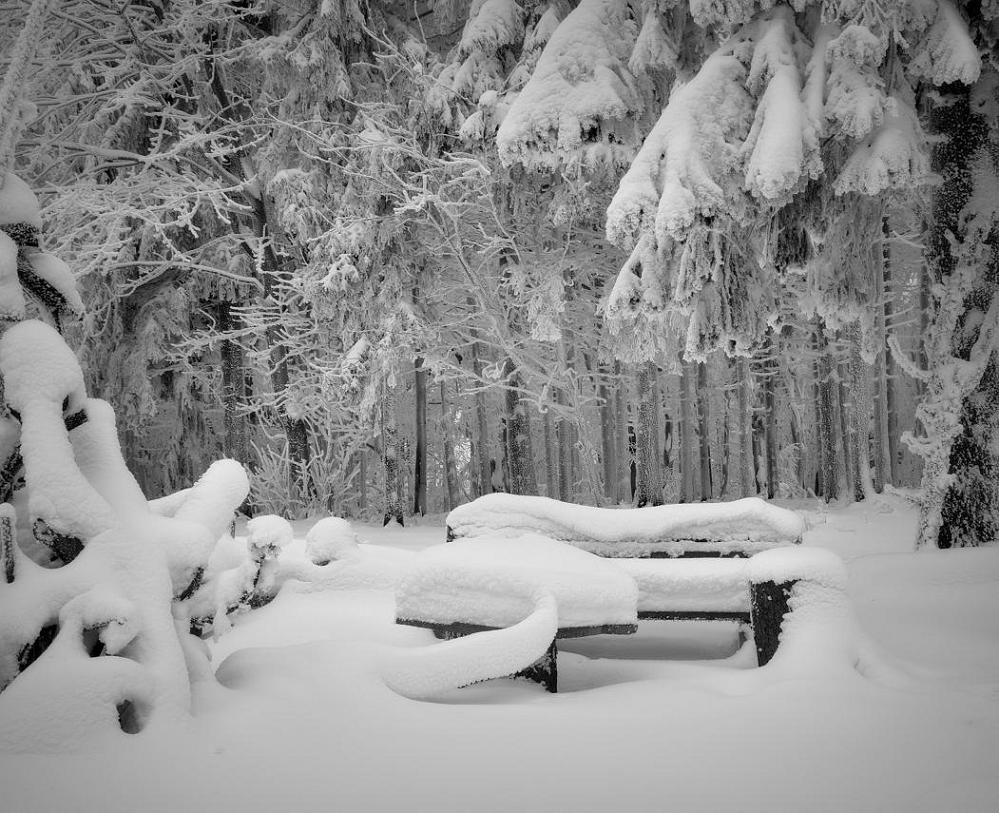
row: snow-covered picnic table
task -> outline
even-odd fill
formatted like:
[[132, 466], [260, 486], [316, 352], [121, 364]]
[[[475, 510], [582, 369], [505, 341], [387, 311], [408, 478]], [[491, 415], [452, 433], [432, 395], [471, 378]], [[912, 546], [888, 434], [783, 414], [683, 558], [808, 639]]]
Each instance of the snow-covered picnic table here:
[[[722, 620], [738, 622], [740, 636], [751, 626], [759, 665], [765, 665], [775, 653], [792, 588], [800, 579], [810, 579], [812, 552], [799, 548], [804, 521], [794, 513], [756, 499], [709, 505], [681, 505], [653, 509], [595, 509], [538, 497], [491, 494], [452, 511], [448, 518], [448, 542], [420, 553], [419, 562], [396, 589], [398, 623], [431, 628], [438, 638], [452, 639], [503, 630], [510, 657], [493, 650], [499, 661], [557, 691], [556, 639], [606, 633], [628, 634], [636, 631], [638, 619]], [[515, 630], [530, 630], [536, 651], [545, 654], [535, 661], [517, 662]], [[777, 578], [755, 565], [784, 548], [775, 559], [785, 563]], [[455, 680], [473, 681], [499, 675], [473, 670]]]
[[531, 532], [565, 542], [600, 556], [618, 558], [722, 556], [747, 556], [776, 547], [800, 543], [805, 524], [799, 515], [755, 497], [720, 503], [682, 504], [640, 508], [602, 508], [571, 504], [548, 498], [497, 493], [483, 496], [451, 511], [446, 520], [448, 540], [487, 535], [518, 536]]

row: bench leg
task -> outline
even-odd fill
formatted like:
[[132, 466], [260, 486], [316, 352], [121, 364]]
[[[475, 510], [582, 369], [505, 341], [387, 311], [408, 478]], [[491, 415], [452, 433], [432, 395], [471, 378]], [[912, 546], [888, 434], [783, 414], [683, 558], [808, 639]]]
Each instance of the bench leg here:
[[515, 675], [517, 677], [523, 677], [543, 685], [548, 692], [557, 693], [557, 646], [554, 639], [545, 654], [537, 661]]
[[751, 584], [751, 614], [754, 639], [757, 652], [758, 666], [765, 666], [776, 653], [779, 643], [782, 623], [789, 610], [788, 601], [794, 581], [780, 583], [768, 581]]

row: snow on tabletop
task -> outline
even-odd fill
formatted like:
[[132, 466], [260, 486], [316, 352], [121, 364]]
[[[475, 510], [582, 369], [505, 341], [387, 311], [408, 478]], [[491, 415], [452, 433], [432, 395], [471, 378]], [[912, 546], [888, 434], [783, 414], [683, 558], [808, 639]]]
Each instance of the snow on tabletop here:
[[725, 503], [686, 504], [629, 509], [597, 508], [566, 503], [548, 498], [497, 493], [484, 496], [455, 509], [447, 516], [446, 523], [457, 537], [471, 537], [486, 534], [515, 536], [527, 533], [536, 533], [572, 544], [597, 554], [618, 557], [644, 557], [656, 551], [674, 555], [687, 551], [758, 551], [800, 540], [805, 523], [797, 513], [770, 504], [758, 498], [747, 498]]
[[306, 554], [315, 565], [325, 565], [333, 561], [359, 559], [357, 536], [348, 520], [336, 517], [327, 517], [316, 522], [309, 531], [306, 537]]
[[482, 632], [422, 648], [398, 651], [382, 666], [382, 676], [387, 686], [403, 696], [415, 699], [427, 698], [447, 690], [494, 678], [509, 676], [529, 666], [543, 656], [555, 636], [559, 623], [556, 601], [552, 595], [528, 582], [510, 582], [509, 589], [520, 591], [521, 602], [531, 609], [522, 620], [506, 628]]
[[463, 622], [492, 627], [506, 627], [517, 623], [533, 612], [537, 587], [554, 595], [558, 613], [558, 626], [562, 628], [636, 623], [638, 591], [634, 580], [610, 562], [565, 544], [534, 534], [516, 538], [475, 538], [432, 547], [418, 554], [412, 570], [401, 581], [396, 591], [397, 617], [443, 624]]
[[747, 566], [747, 576], [752, 583], [760, 583], [770, 581], [780, 584], [785, 582], [802, 580], [816, 583], [840, 590], [845, 590], [847, 576], [845, 567], [841, 559], [830, 551], [816, 547], [802, 547], [797, 546], [773, 549], [756, 554], [749, 559]]
[[67, 264], [54, 255], [38, 252], [29, 255], [28, 259], [32, 269], [36, 275], [56, 289], [65, 299], [67, 308], [74, 314], [79, 315], [84, 312], [84, 304], [77, 289], [75, 277]]
[[42, 224], [38, 200], [26, 183], [14, 174], [8, 172], [0, 189], [0, 226], [25, 223], [40, 229]]
[[657, 611], [692, 611], [749, 612], [749, 582], [747, 572], [748, 559], [693, 558], [689, 559], [617, 559], [609, 560], [635, 580], [638, 588], [638, 612]]

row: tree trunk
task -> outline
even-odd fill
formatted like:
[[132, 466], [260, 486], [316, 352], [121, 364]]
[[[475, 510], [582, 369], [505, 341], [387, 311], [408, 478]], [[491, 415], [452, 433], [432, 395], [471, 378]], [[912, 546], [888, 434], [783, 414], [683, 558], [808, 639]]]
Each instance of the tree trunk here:
[[550, 410], [546, 410], [543, 417], [543, 431], [545, 466], [545, 495], [554, 499], [559, 499], [558, 488], [558, 468], [555, 445], [555, 433]]
[[[607, 500], [612, 503], [617, 501], [618, 480], [617, 475], [618, 465], [616, 443], [616, 428], [614, 412], [614, 404], [606, 381], [603, 377], [598, 387], [598, 397], [600, 401], [600, 411], [602, 454], [602, 464], [604, 495]], [[601, 375], [606, 376], [607, 370], [602, 368]]]
[[615, 430], [616, 456], [618, 465], [616, 499], [618, 503], [632, 501], [633, 497], [631, 486], [631, 473], [633, 461], [629, 440], [630, 436], [629, 427], [628, 400], [626, 396], [626, 382], [628, 378], [624, 372], [620, 362], [615, 362], [615, 373], [616, 379], [614, 400], [616, 404], [614, 408], [616, 425]]
[[832, 366], [823, 330], [820, 326], [816, 331], [817, 371], [817, 398], [819, 450], [821, 463], [820, 472], [822, 495], [827, 503], [838, 498], [838, 475], [837, 456], [835, 444], [835, 414]]
[[403, 504], [400, 499], [400, 453], [395, 411], [396, 399], [394, 390], [387, 383], [383, 385], [382, 414], [382, 430], [383, 458], [385, 474], [385, 507], [382, 525], [387, 525], [393, 520], [404, 526]]
[[[777, 371], [774, 359], [768, 359], [765, 366], [764, 375], [764, 406], [766, 419], [765, 432], [767, 495], [771, 500], [778, 495], [779, 481], [778, 448], [778, 435], [777, 408], [775, 395]], [[771, 346], [768, 351], [772, 353], [776, 350]]]
[[892, 273], [892, 256], [890, 240], [890, 225], [886, 216], [883, 222], [884, 252], [882, 328], [884, 333], [881, 354], [884, 360], [885, 378], [883, 386], [885, 407], [887, 422], [887, 439], [889, 462], [888, 474], [889, 482], [898, 485], [900, 476], [901, 452], [899, 445], [900, 435], [898, 419], [898, 407], [896, 391], [898, 376], [897, 365], [893, 355], [887, 351], [887, 335], [892, 326], [894, 315]]
[[458, 505], [460, 501], [458, 481], [454, 451], [455, 447], [453, 427], [453, 421], [448, 409], [447, 400], [446, 382], [441, 379], [440, 386], [441, 420], [441, 435], [443, 446], [443, 460], [446, 490], [447, 494], [447, 510], [451, 510]]
[[682, 363], [681, 384], [680, 448], [681, 490], [681, 502], [691, 502], [695, 500], [695, 476], [694, 453], [695, 429], [694, 406], [694, 364], [686, 361]]
[[504, 363], [503, 373], [507, 386], [505, 397], [506, 412], [504, 422], [504, 437], [507, 469], [509, 477], [508, 487], [511, 493], [526, 495], [536, 495], [538, 490], [533, 453], [531, 431], [531, 420], [528, 406], [522, 399], [519, 391], [522, 385], [521, 378], [511, 359], [507, 358]]
[[[229, 339], [224, 338], [221, 344], [223, 419], [224, 438], [223, 449], [225, 455], [244, 464], [248, 463], [246, 421], [241, 411], [246, 405], [246, 374], [243, 350], [241, 345]], [[218, 331], [224, 335], [238, 330], [238, 320], [232, 312], [231, 303], [221, 300], [218, 304]]]
[[658, 453], [659, 421], [659, 398], [657, 382], [658, 372], [656, 365], [650, 361], [640, 366], [638, 373], [638, 384], [639, 403], [636, 433], [636, 455], [637, 475], [636, 506], [641, 507], [648, 505], [661, 505], [663, 501], [663, 490], [661, 457]]
[[424, 361], [423, 357], [417, 357], [414, 364], [415, 374], [415, 432], [416, 436], [414, 468], [414, 505], [413, 512], [422, 516], [427, 514], [427, 452], [426, 445], [427, 411], [426, 372], [424, 368]]
[[713, 488], [712, 465], [710, 449], [710, 430], [709, 397], [707, 367], [706, 362], [698, 362], [697, 367], [697, 386], [698, 424], [700, 478], [700, 497], [702, 501], [709, 500], [713, 497]]
[[471, 346], [472, 366], [476, 381], [476, 390], [473, 397], [475, 417], [475, 437], [474, 441], [476, 464], [478, 479], [477, 496], [492, 492], [492, 470], [491, 465], [489, 423], [486, 394], [481, 385], [483, 374], [482, 350], [477, 331], [473, 331], [473, 340]]
[[750, 366], [744, 358], [739, 358], [736, 367], [738, 382], [739, 412], [738, 416], [740, 440], [740, 477], [741, 493], [743, 497], [756, 495], [755, 479], [753, 459], [752, 404]]

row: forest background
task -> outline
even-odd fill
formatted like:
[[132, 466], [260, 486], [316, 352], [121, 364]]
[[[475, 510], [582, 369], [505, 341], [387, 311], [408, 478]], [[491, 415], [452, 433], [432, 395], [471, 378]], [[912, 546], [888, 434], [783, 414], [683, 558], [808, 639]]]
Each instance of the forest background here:
[[851, 500], [894, 486], [911, 488], [922, 505], [923, 544], [976, 544], [995, 539], [999, 512], [999, 386], [995, 358], [999, 269], [999, 3], [908, 0], [773, 3], [652, 0], [373, 2], [286, 0], [4, 3], [3, 53], [9, 54], [29, 12], [47, 8], [22, 92], [4, 97], [5, 140], [18, 146], [12, 167], [44, 202], [41, 246], [73, 268], [86, 308], [64, 327], [94, 390], [114, 404], [127, 463], [150, 498], [185, 487], [217, 457], [234, 457], [251, 469], [250, 511], [392, 519], [444, 510], [492, 489], [543, 494], [574, 502], [655, 504], [753, 495]]

